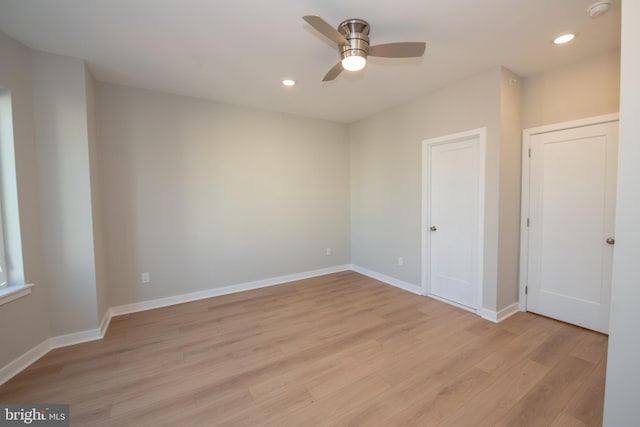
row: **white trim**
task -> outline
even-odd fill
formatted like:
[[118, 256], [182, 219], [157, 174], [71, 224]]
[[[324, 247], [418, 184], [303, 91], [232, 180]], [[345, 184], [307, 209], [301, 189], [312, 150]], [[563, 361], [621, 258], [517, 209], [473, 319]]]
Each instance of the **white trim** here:
[[103, 334], [100, 333], [100, 329], [95, 329], [59, 336], [49, 338], [40, 343], [0, 369], [0, 386], [30, 366], [53, 349], [96, 340], [103, 338]]
[[[456, 307], [475, 314], [494, 323], [498, 323], [519, 312], [518, 303], [514, 303], [503, 309], [497, 312], [484, 308], [477, 309], [457, 303], [457, 302], [445, 299], [432, 294], [426, 296], [433, 299]], [[390, 285], [415, 294], [423, 296], [423, 288], [419, 286], [373, 271], [357, 265], [351, 265], [351, 270], [358, 273], [375, 279]]]
[[[486, 161], [486, 150], [487, 128], [484, 127], [424, 140], [422, 144], [422, 218], [421, 237], [422, 281], [421, 286], [423, 295], [433, 296], [430, 291], [430, 276], [431, 270], [430, 257], [426, 256], [431, 246], [429, 229], [430, 223], [430, 196], [429, 191], [431, 182], [430, 173], [426, 166], [430, 164], [430, 146], [438, 144], [446, 144], [474, 138], [478, 138], [479, 150], [479, 180], [478, 221], [479, 225], [478, 230], [477, 266], [478, 270], [476, 279], [479, 284], [476, 297], [478, 307], [468, 307], [457, 304], [453, 304], [462, 308], [474, 310], [480, 310], [484, 304], [483, 298], [484, 278], [484, 232]], [[450, 300], [436, 298], [450, 304]]]
[[46, 354], [52, 349], [50, 340], [45, 340], [1, 368], [0, 369], [0, 385], [5, 383], [28, 367]]
[[519, 306], [517, 302], [516, 302], [496, 312], [485, 308], [478, 310], [478, 314], [483, 318], [492, 322], [498, 323], [519, 312]]
[[519, 280], [519, 290], [518, 307], [519, 311], [527, 311], [525, 287], [527, 286], [529, 253], [528, 254], [529, 242], [529, 237], [527, 223], [527, 219], [529, 216], [530, 188], [530, 165], [529, 150], [531, 147], [531, 140], [534, 135], [606, 123], [619, 121], [619, 112], [605, 115], [547, 125], [523, 130], [522, 135], [522, 166], [521, 189], [520, 253]]
[[53, 337], [52, 336], [49, 340], [52, 349], [69, 346], [86, 342], [94, 341], [103, 338], [103, 336], [100, 331], [100, 328], [97, 328]]
[[105, 313], [101, 321], [100, 326], [99, 328], [101, 337], [105, 336], [111, 321], [112, 317], [112, 309], [108, 308]]
[[343, 265], [305, 272], [276, 277], [267, 279], [210, 289], [179, 295], [139, 302], [117, 306], [110, 309], [110, 315], [115, 316], [153, 309], [208, 298], [282, 284], [291, 282], [349, 270], [350, 265]]
[[106, 333], [112, 317], [111, 309], [109, 307], [103, 317], [98, 328], [57, 336], [49, 338], [50, 346], [53, 349], [102, 339]]
[[475, 309], [471, 307], [467, 306], [464, 305], [451, 300], [446, 299], [433, 294], [428, 294], [430, 295], [425, 295], [430, 298], [447, 304], [475, 314], [479, 316], [480, 316], [480, 310], [484, 310], [482, 309]]
[[390, 285], [418, 295], [423, 295], [423, 291], [421, 287], [380, 273], [355, 265], [351, 265], [350, 268], [353, 271], [380, 281]]
[[531, 147], [531, 133], [526, 133], [529, 131], [524, 129], [522, 139], [523, 149], [522, 147], [521, 178], [521, 208], [520, 231], [519, 277], [518, 305], [520, 311], [526, 311], [526, 297], [525, 288], [527, 283], [528, 271], [529, 244], [527, 220], [529, 216], [529, 207], [530, 193], [529, 189], [530, 173], [530, 166], [529, 151]]
[[543, 133], [553, 132], [561, 130], [564, 130], [605, 123], [619, 121], [619, 113], [613, 113], [609, 114], [569, 121], [563, 122], [540, 126], [523, 130], [523, 136], [526, 135], [530, 136]]
[[28, 284], [20, 285], [12, 285], [4, 287], [0, 289], [0, 306], [10, 302], [27, 295], [31, 294], [31, 288], [35, 285], [32, 283]]

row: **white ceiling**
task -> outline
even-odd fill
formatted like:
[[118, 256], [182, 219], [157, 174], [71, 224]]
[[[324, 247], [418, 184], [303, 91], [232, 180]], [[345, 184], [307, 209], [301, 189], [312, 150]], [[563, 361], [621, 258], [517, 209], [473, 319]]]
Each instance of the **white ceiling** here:
[[[353, 0], [62, 0], [0, 0], [0, 30], [33, 49], [86, 59], [95, 78], [103, 81], [342, 122], [352, 122], [460, 79], [501, 64], [523, 77], [620, 46], [620, 3], [615, 0], [612, 11], [596, 19], [589, 18], [585, 9], [596, 0], [397, 0], [389, 1]], [[333, 82], [321, 83], [322, 76], [339, 60], [337, 48], [317, 33], [300, 18], [309, 14], [319, 15], [334, 26], [348, 18], [363, 18], [371, 24], [371, 44], [399, 41], [427, 41], [426, 58], [397, 60], [370, 58], [366, 70], [353, 74], [344, 72]], [[580, 33], [575, 41], [566, 46], [554, 46], [550, 39], [566, 30]], [[283, 78], [294, 78], [298, 85], [286, 89], [280, 82]]]

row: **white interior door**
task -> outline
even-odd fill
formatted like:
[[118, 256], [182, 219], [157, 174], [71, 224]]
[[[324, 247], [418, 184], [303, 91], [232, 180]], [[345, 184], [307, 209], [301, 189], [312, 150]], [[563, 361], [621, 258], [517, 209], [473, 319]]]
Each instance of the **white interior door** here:
[[426, 208], [425, 231], [427, 235], [425, 253], [427, 260], [427, 292], [432, 296], [450, 301], [471, 309], [480, 309], [482, 286], [482, 252], [484, 173], [484, 143], [479, 132], [469, 134], [459, 134], [435, 140], [426, 141], [425, 183], [427, 204]]
[[618, 127], [617, 121], [531, 135], [530, 139], [529, 218], [527, 289], [526, 302], [527, 310], [602, 332], [608, 333], [614, 230]]

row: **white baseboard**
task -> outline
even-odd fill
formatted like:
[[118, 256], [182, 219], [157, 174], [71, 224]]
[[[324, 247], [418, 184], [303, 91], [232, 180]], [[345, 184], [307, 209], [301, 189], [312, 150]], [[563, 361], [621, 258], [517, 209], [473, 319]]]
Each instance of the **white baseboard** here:
[[148, 310], [203, 299], [272, 286], [288, 283], [294, 281], [350, 270], [350, 265], [344, 265], [288, 275], [278, 277], [211, 289], [174, 296], [139, 302], [117, 306], [110, 309], [110, 315], [115, 316]]
[[21, 372], [53, 349], [82, 343], [102, 339], [105, 334], [111, 319], [111, 312], [109, 308], [103, 317], [99, 328], [68, 334], [49, 338], [44, 341], [0, 369], [0, 386], [8, 381], [16, 375]]
[[105, 313], [101, 321], [99, 329], [100, 331], [101, 336], [104, 337], [110, 324], [110, 322], [112, 318], [112, 309], [108, 308]]
[[[429, 294], [430, 297], [476, 314], [491, 322], [498, 323], [504, 320], [520, 311], [518, 303], [514, 303], [498, 311], [494, 311], [483, 308], [476, 310]], [[356, 265], [351, 265], [351, 270], [364, 275], [370, 277], [388, 284], [418, 295], [424, 295], [422, 287], [412, 284]]]
[[421, 287], [380, 273], [355, 265], [351, 265], [350, 268], [353, 271], [361, 274], [375, 279], [383, 282], [393, 286], [418, 295], [423, 295], [423, 291]]
[[498, 311], [494, 311], [483, 308], [478, 311], [478, 313], [481, 317], [485, 319], [493, 322], [498, 323], [504, 320], [520, 311], [518, 303], [516, 302]]
[[446, 299], [432, 294], [428, 294], [427, 297], [447, 304], [472, 313], [481, 316], [480, 312], [481, 312], [482, 309], [477, 309], [457, 303], [457, 302]]
[[50, 351], [52, 348], [49, 338], [41, 343], [29, 350], [0, 369], [0, 385], [5, 383], [28, 367]]
[[50, 344], [53, 349], [82, 343], [101, 339], [103, 336], [99, 328], [92, 329], [53, 337], [49, 339]]

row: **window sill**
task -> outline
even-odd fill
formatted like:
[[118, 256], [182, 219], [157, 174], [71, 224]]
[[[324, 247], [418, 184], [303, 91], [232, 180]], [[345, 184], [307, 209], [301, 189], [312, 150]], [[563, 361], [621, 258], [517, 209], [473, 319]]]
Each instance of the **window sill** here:
[[27, 295], [31, 294], [31, 289], [34, 285], [32, 282], [31, 284], [19, 285], [11, 285], [0, 289], [0, 306], [10, 302]]

